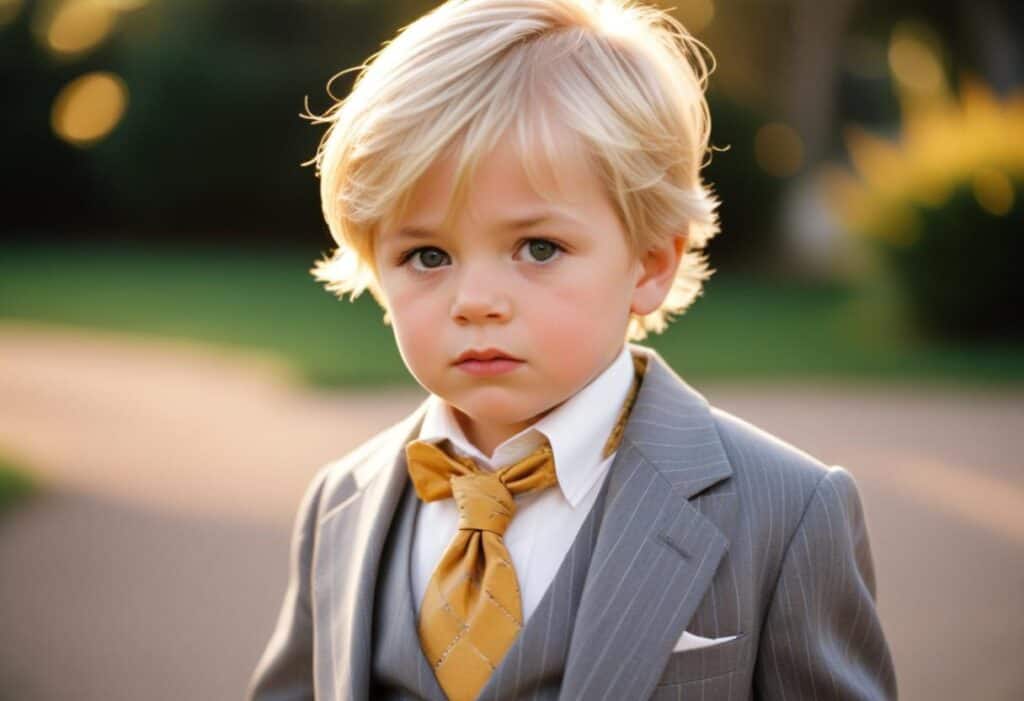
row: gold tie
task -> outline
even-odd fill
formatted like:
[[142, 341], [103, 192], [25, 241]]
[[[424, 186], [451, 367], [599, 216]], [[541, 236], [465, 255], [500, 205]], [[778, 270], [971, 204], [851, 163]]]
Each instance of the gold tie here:
[[[471, 701], [476, 698], [518, 635], [523, 623], [520, 591], [516, 573], [503, 537], [515, 510], [514, 495], [546, 488], [558, 483], [551, 446], [546, 442], [525, 458], [494, 472], [482, 470], [471, 458], [450, 455], [437, 445], [424, 441], [411, 441], [406, 447], [407, 466], [418, 496], [425, 502], [454, 497], [459, 513], [458, 529], [429, 581], [420, 611], [419, 634], [422, 649], [449, 701]], [[645, 368], [645, 358], [633, 355], [635, 373], [633, 383], [615, 425], [604, 446], [603, 457], [607, 458], [617, 448]]]

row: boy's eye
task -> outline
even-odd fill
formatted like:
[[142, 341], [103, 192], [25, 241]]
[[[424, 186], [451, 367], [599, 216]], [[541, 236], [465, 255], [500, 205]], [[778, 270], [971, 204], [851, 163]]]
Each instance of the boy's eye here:
[[444, 252], [437, 248], [433, 247], [420, 247], [409, 252], [403, 258], [403, 263], [410, 258], [419, 257], [420, 262], [425, 268], [432, 269], [442, 264], [445, 256]]
[[[419, 266], [412, 266], [418, 270], [431, 270], [443, 266], [448, 255], [440, 249], [432, 246], [422, 246], [407, 251], [400, 256], [399, 265], [404, 265], [411, 259], [418, 259]], [[538, 262], [547, 262], [559, 252], [566, 250], [560, 245], [547, 239], [533, 238], [521, 242], [526, 244], [532, 257]]]
[[531, 255], [536, 259], [540, 261], [545, 261], [551, 258], [561, 248], [557, 244], [545, 239], [531, 239], [527, 241]]

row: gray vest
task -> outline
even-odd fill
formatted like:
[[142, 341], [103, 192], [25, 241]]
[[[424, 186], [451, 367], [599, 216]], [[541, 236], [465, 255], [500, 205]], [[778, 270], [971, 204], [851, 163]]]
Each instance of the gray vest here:
[[[545, 594], [478, 697], [479, 701], [555, 700], [558, 696], [576, 615], [599, 526], [609, 480], [606, 473], [599, 495]], [[373, 644], [370, 698], [376, 701], [447, 701], [422, 651], [418, 638], [416, 614], [411, 585], [410, 563], [414, 525], [420, 502], [410, 482], [406, 487], [392, 522], [382, 555], [376, 586], [373, 625]]]

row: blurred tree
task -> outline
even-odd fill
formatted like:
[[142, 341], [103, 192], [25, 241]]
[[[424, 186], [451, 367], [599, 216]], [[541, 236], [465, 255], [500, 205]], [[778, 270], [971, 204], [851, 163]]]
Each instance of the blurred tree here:
[[[362, 62], [405, 18], [395, 17], [393, 5], [375, 2], [227, 0], [211, 3], [200, 0], [154, 1], [121, 16], [112, 38], [82, 58], [59, 58], [34, 38], [47, 4], [29, 1], [16, 20], [3, 28], [0, 95], [17, 109], [5, 112], [7, 121], [3, 182], [11, 204], [4, 222], [5, 231], [89, 233], [103, 231], [136, 238], [169, 233], [178, 238], [242, 235], [279, 239], [283, 236], [326, 241], [313, 170], [299, 165], [313, 155], [321, 133], [299, 117], [306, 95], [313, 110], [322, 112], [331, 102], [323, 87], [334, 73]], [[121, 76], [128, 86], [130, 104], [123, 120], [105, 139], [85, 148], [61, 142], [50, 129], [49, 116], [54, 96], [67, 81], [93, 69], [108, 69]], [[335, 81], [334, 93], [345, 95], [353, 75]]]
[[[299, 166], [313, 155], [323, 130], [299, 118], [305, 95], [316, 113], [331, 105], [323, 86], [333, 74], [363, 62], [400, 28], [437, 4], [436, 0], [152, 0], [119, 15], [110, 36], [89, 51], [61, 58], [40, 41], [40, 30], [56, 0], [27, 0], [13, 20], [0, 26], [0, 95], [4, 99], [5, 157], [0, 165], [5, 197], [4, 231], [26, 230], [47, 236], [111, 232], [128, 237], [172, 236], [178, 239], [288, 240], [325, 247], [331, 245], [321, 218], [314, 169]], [[841, 150], [838, 125], [852, 119], [891, 123], [898, 117], [886, 74], [874, 78], [850, 73], [851, 55], [876, 53], [884, 67], [886, 32], [899, 17], [926, 16], [948, 40], [950, 55], [973, 65], [996, 86], [1020, 80], [1020, 23], [1008, 0], [978, 0], [934, 3], [923, 0], [842, 0], [824, 5], [806, 0], [725, 0], [705, 4], [699, 36], [715, 54], [718, 67], [710, 82], [714, 146], [731, 148], [715, 154], [705, 176], [722, 200], [723, 234], [710, 243], [715, 265], [761, 265], [778, 251], [780, 194], [819, 160]], [[92, 70], [110, 70], [126, 82], [129, 103], [122, 121], [103, 139], [89, 147], [72, 146], [56, 137], [49, 124], [54, 99], [66, 83]], [[769, 174], [754, 154], [758, 136], [769, 122], [793, 131], [800, 152], [796, 174]], [[352, 72], [334, 82], [335, 94], [343, 97], [355, 76]], [[692, 8], [683, 7], [679, 16], [690, 17]]]
[[722, 201], [718, 210], [721, 233], [712, 239], [707, 249], [711, 267], [717, 269], [765, 268], [780, 266], [777, 225], [778, 209], [783, 181], [767, 173], [756, 164], [754, 144], [757, 130], [768, 120], [756, 110], [737, 104], [726, 92], [712, 89], [708, 98], [713, 127], [711, 141], [715, 151], [702, 175]]
[[42, 3], [28, 2], [6, 25], [0, 26], [0, 96], [3, 106], [4, 158], [0, 159], [0, 180], [3, 190], [4, 207], [3, 230], [31, 229], [52, 234], [62, 230], [87, 230], [108, 213], [111, 204], [101, 185], [94, 177], [90, 154], [59, 141], [54, 135], [50, 125], [50, 115], [53, 102], [62, 86], [75, 77], [104, 64], [110, 58], [104, 47], [74, 63], [54, 54], [40, 44], [33, 29], [33, 18], [42, 10]]

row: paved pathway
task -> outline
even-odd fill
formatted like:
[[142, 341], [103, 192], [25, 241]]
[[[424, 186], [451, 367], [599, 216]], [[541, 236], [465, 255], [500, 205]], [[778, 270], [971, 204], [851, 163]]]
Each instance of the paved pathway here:
[[[239, 699], [275, 619], [285, 584], [289, 530], [300, 495], [317, 467], [409, 412], [423, 397], [418, 390], [376, 394], [303, 390], [272, 360], [163, 341], [0, 322], [0, 448], [31, 464], [50, 487], [47, 493], [0, 519], [0, 701]], [[880, 610], [895, 655], [902, 699], [1011, 701], [1024, 698], [1024, 460], [1024, 392], [993, 395], [869, 387], [846, 389], [783, 385], [698, 385], [712, 402], [854, 474], [863, 495], [878, 573]]]

